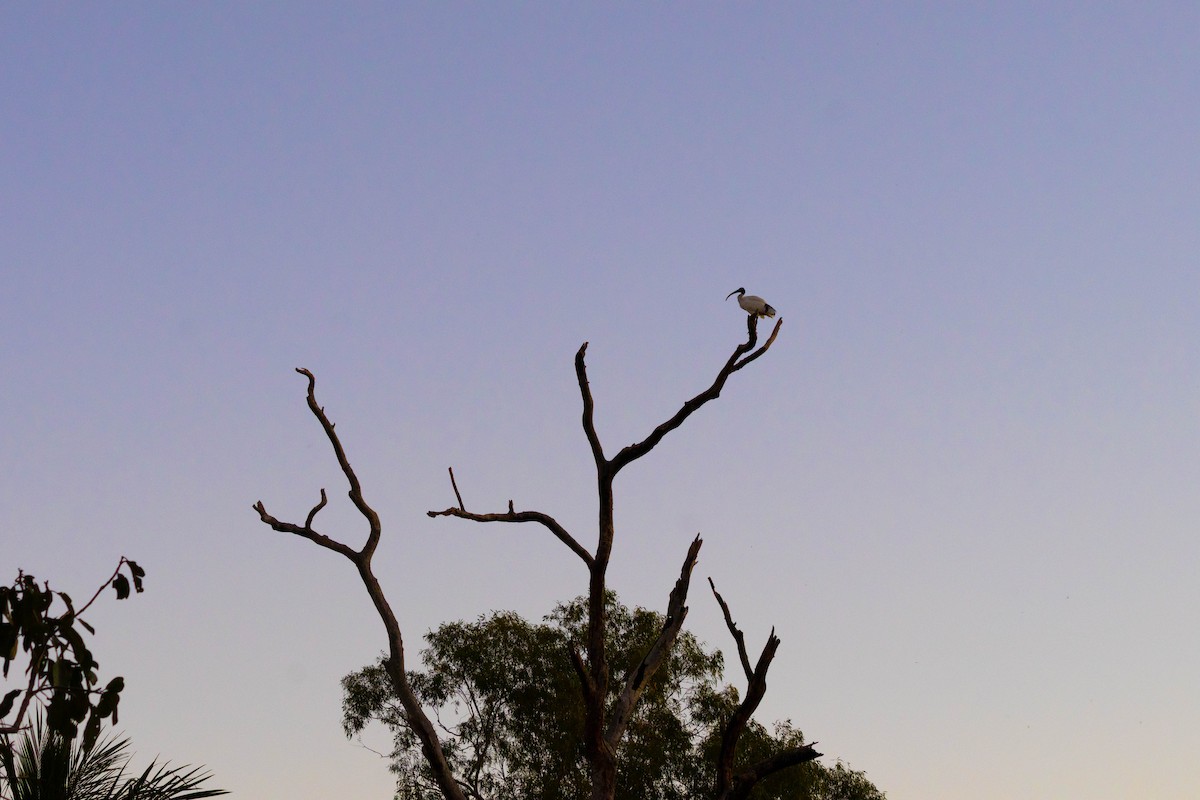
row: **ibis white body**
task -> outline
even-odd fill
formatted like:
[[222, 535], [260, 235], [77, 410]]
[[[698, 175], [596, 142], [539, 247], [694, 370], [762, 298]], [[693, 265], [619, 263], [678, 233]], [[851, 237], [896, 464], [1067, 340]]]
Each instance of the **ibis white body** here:
[[735, 294], [739, 295], [738, 300], [739, 306], [749, 314], [756, 317], [774, 317], [777, 311], [760, 297], [753, 295], [746, 295], [744, 286], [727, 295], [726, 301]]

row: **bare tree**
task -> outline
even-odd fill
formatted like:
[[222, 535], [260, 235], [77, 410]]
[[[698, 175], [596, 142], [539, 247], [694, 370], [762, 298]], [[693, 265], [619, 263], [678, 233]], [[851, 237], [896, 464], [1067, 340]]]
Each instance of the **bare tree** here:
[[[583, 561], [589, 571], [588, 618], [585, 654], [572, 649], [570, 657], [581, 684], [584, 703], [584, 746], [592, 780], [592, 800], [612, 800], [615, 794], [619, 745], [640, 696], [674, 645], [688, 612], [686, 602], [690, 579], [703, 541], [698, 536], [691, 542], [669, 598], [664, 627], [636, 667], [619, 679], [615, 702], [606, 708], [611, 679], [605, 645], [606, 614], [605, 605], [606, 577], [614, 541], [613, 480], [624, 467], [645, 455], [703, 405], [718, 397], [729, 377], [765, 354], [777, 336], [783, 319], [778, 320], [766, 341], [758, 348], [757, 316], [747, 315], [747, 340], [736, 347], [709, 387], [684, 403], [680, 409], [641, 440], [607, 457], [595, 428], [593, 399], [586, 372], [586, 341], [575, 355], [575, 369], [582, 400], [582, 425], [595, 462], [599, 503], [598, 538], [594, 552], [587, 549], [553, 517], [540, 511], [516, 511], [511, 500], [506, 511], [489, 513], [467, 512], [452, 469], [448, 472], [457, 504], [442, 511], [428, 511], [429, 517], [450, 516], [477, 522], [539, 523]], [[323, 427], [350, 486], [349, 498], [371, 527], [366, 544], [358, 551], [313, 529], [314, 518], [326, 503], [325, 489], [302, 525], [282, 522], [267, 513], [261, 501], [254, 506], [262, 521], [276, 530], [298, 535], [345, 556], [355, 565], [385, 625], [389, 641], [388, 673], [440, 789], [447, 800], [464, 800], [464, 790], [452, 774], [433, 727], [407, 683], [401, 630], [370, 567], [381, 532], [378, 514], [364, 501], [361, 488], [331, 423], [314, 397], [315, 378], [305, 369], [296, 370], [308, 378], [308, 405]], [[716, 773], [716, 796], [722, 800], [745, 797], [761, 777], [819, 756], [810, 746], [783, 753], [735, 773], [734, 756], [738, 739], [766, 690], [765, 675], [779, 642], [773, 631], [755, 669], [750, 668], [742, 636], [733, 623], [723, 600], [717, 596], [739, 648], [739, 653], [749, 684], [746, 697], [726, 725]]]

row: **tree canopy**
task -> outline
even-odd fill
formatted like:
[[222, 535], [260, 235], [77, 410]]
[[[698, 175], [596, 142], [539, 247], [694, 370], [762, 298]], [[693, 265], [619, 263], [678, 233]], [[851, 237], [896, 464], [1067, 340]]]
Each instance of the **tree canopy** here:
[[[582, 741], [583, 719], [579, 684], [568, 654], [586, 636], [587, 598], [558, 606], [540, 623], [531, 623], [513, 612], [499, 611], [470, 622], [447, 622], [426, 635], [427, 648], [421, 653], [424, 669], [407, 673], [419, 701], [433, 712], [447, 756], [467, 795], [480, 800], [565, 800], [585, 794], [590, 782]], [[714, 754], [721, 745], [721, 727], [738, 706], [738, 690], [722, 683], [724, 660], [720, 651], [710, 651], [691, 634], [683, 631], [636, 708], [623, 744], [616, 791], [617, 800], [681, 800], [712, 795]], [[393, 733], [392, 768], [397, 776], [397, 799], [432, 800], [442, 797], [391, 686], [383, 655], [376, 663], [343, 677], [343, 724], [347, 736], [357, 736], [371, 720], [383, 723]], [[828, 768], [814, 761], [766, 777], [748, 796], [757, 800], [882, 800], [884, 795], [862, 774], [839, 764]], [[642, 656], [667, 622], [657, 611], [623, 606], [611, 592], [607, 593], [608, 647], [613, 669], [619, 675], [637, 668]], [[752, 721], [740, 740], [738, 763], [754, 763], [804, 743], [803, 734], [785, 720], [769, 729]], [[615, 703], [620, 682], [614, 681], [608, 703]]]

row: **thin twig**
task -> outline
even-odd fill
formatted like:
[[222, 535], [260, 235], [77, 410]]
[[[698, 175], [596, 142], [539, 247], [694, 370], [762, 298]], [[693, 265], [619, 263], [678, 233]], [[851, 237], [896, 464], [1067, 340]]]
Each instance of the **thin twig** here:
[[464, 512], [466, 511], [462, 497], [456, 484], [455, 478], [452, 467], [448, 467], [449, 474], [452, 485], [458, 504], [459, 509]]
[[117, 577], [122, 567], [129, 560], [122, 555], [114, 572], [96, 591], [94, 595], [79, 609], [74, 614], [75, 618], [80, 618], [96, 600], [103, 591], [110, 586]]
[[327, 496], [324, 488], [320, 488], [320, 502], [311, 509], [306, 519], [304, 527], [310, 529], [311, 529], [312, 523], [316, 515], [327, 503]]

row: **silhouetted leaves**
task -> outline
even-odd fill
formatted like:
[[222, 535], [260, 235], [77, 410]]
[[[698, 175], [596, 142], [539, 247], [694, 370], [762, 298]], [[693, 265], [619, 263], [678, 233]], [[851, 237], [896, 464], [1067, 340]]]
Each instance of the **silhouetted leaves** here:
[[99, 733], [100, 721], [111, 717], [115, 723], [120, 693], [125, 683], [122, 678], [113, 678], [103, 689], [99, 689], [98, 664], [88, 646], [83, 633], [95, 634], [94, 628], [80, 617], [105, 588], [112, 586], [119, 600], [130, 597], [131, 587], [141, 593], [145, 571], [134, 562], [122, 558], [111, 576], [82, 608], [77, 610], [70, 595], [52, 590], [47, 582], [40, 585], [34, 577], [19, 571], [11, 586], [0, 586], [0, 657], [4, 659], [3, 676], [8, 680], [10, 665], [23, 653], [28, 662], [25, 668], [25, 687], [9, 690], [0, 704], [0, 734], [16, 732], [26, 727], [25, 716], [31, 707], [45, 707], [45, 722], [49, 730], [68, 739], [75, 737], [79, 725], [86, 720], [85, 745], [91, 747]]
[[[11, 622], [0, 622], [0, 653], [4, 657], [3, 676], [7, 677], [11, 661], [17, 656], [19, 641], [19, 628]], [[7, 601], [0, 610], [0, 614], [7, 614]], [[0, 588], [7, 590], [8, 586]], [[4, 715], [0, 714], [0, 720]]]
[[136, 592], [143, 593], [143, 579], [145, 575], [145, 571], [132, 560], [126, 560], [125, 563], [129, 569]]
[[0, 719], [2, 719], [10, 713], [17, 697], [21, 695], [22, 690], [18, 689], [8, 692], [0, 702]]

